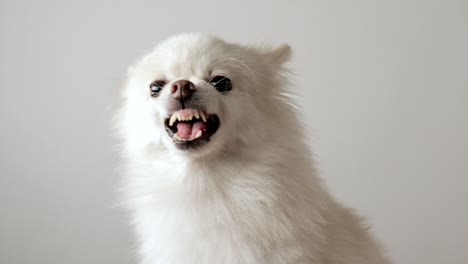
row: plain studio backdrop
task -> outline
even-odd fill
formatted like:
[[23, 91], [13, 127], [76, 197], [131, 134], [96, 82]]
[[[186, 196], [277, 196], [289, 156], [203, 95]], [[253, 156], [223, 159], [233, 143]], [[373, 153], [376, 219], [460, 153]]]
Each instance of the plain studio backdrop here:
[[216, 34], [228, 40], [243, 43], [290, 43], [295, 50], [291, 65], [295, 70], [295, 87], [301, 95], [302, 114], [307, 125], [319, 169], [333, 193], [347, 205], [355, 208], [371, 222], [376, 235], [387, 247], [396, 264], [468, 264], [468, 83], [468, 2], [455, 0], [425, 1], [378, 1], [372, 0], [344, 1], [172, 1], [3, 1], [0, 7], [0, 264], [34, 263], [47, 264], [110, 263], [115, 264], [134, 263], [132, 237], [126, 225], [125, 215], [115, 207], [118, 176], [116, 169], [118, 161], [111, 136], [110, 121], [127, 66], [163, 39], [175, 33], [195, 31]]

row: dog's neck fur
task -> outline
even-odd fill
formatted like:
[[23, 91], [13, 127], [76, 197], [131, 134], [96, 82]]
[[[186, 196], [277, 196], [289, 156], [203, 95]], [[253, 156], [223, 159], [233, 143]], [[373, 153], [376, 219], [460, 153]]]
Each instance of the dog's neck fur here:
[[[157, 155], [167, 155], [165, 159], [155, 159], [154, 164], [135, 164], [136, 173], [143, 168], [144, 172], [140, 178], [134, 177], [131, 198], [135, 203], [130, 208], [138, 208], [134, 215], [134, 220], [146, 239], [143, 243], [142, 255], [148, 255], [146, 251], [152, 251], [152, 255], [165, 254], [169, 257], [185, 255], [188, 260], [193, 251], [189, 249], [198, 244], [207, 242], [190, 242], [190, 237], [206, 236], [213, 244], [207, 246], [214, 251], [217, 242], [234, 249], [246, 240], [258, 240], [255, 244], [257, 248], [244, 248], [246, 260], [250, 258], [248, 254], [261, 254], [285, 245], [276, 241], [289, 241], [289, 236], [297, 238], [301, 233], [316, 229], [323, 224], [323, 213], [318, 211], [309, 211], [325, 207], [328, 202], [310, 165], [310, 157], [300, 156], [297, 148], [304, 148], [295, 136], [291, 135], [279, 141], [272, 140], [257, 145], [255, 151], [249, 152], [247, 148], [242, 148], [236, 153], [226, 153], [220, 152], [216, 155], [193, 159], [185, 156], [172, 155], [162, 148]], [[171, 253], [166, 250], [175, 241], [179, 241], [178, 252]], [[304, 226], [290, 226], [292, 216], [296, 222], [300, 218]], [[230, 257], [220, 254], [219, 261], [209, 263], [231, 263], [224, 261]], [[144, 167], [153, 171], [152, 177], [147, 177], [148, 172]], [[203, 262], [201, 256], [193, 256], [194, 260]], [[156, 230], [151, 234], [151, 226], [165, 230]], [[267, 263], [277, 263], [266, 258]], [[150, 236], [157, 235], [157, 241]], [[193, 263], [186, 260], [179, 263]], [[247, 263], [240, 259], [238, 263]], [[302, 243], [298, 239], [294, 243]]]

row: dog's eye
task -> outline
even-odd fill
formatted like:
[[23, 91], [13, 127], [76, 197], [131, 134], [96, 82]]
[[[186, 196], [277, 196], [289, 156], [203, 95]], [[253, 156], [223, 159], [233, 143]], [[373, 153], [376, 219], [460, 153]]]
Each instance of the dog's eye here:
[[215, 76], [209, 81], [210, 85], [211, 85], [216, 88], [219, 92], [224, 93], [225, 93], [231, 90], [232, 88], [232, 84], [231, 80], [226, 77], [222, 76]]
[[159, 94], [162, 90], [162, 89], [166, 83], [166, 82], [162, 80], [158, 80], [150, 84], [150, 86], [151, 96], [155, 97], [159, 95]]

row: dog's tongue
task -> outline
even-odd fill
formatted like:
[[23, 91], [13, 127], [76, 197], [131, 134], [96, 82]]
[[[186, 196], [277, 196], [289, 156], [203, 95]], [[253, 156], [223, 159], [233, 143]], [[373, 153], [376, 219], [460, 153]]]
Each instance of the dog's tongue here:
[[183, 122], [184, 121], [177, 123], [177, 134], [180, 138], [187, 139], [195, 137], [199, 131], [206, 131], [206, 123], [202, 121], [196, 121], [195, 123]]

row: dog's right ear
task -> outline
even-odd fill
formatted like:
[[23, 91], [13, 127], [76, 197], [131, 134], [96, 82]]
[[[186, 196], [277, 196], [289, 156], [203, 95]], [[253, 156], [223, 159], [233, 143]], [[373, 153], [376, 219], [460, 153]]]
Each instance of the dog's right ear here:
[[292, 51], [291, 46], [287, 44], [283, 44], [276, 47], [273, 47], [265, 45], [253, 47], [259, 54], [265, 57], [268, 61], [270, 63], [274, 65], [279, 67], [288, 62], [291, 57]]

